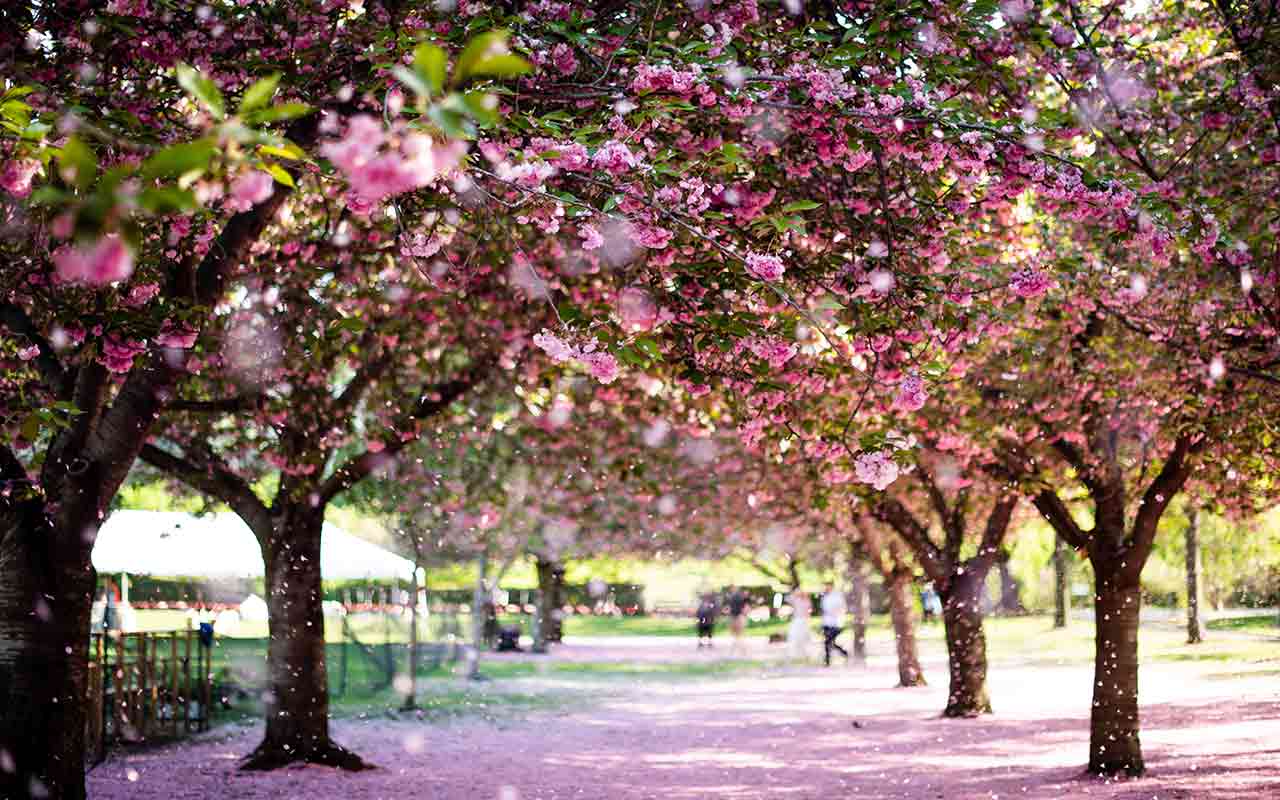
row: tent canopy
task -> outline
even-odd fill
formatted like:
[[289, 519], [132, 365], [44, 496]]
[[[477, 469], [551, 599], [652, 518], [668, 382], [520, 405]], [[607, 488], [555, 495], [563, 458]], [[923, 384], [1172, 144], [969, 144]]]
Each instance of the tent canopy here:
[[[227, 512], [198, 516], [186, 513], [123, 510], [112, 513], [101, 527], [92, 554], [93, 565], [100, 572], [121, 572], [172, 577], [253, 578], [264, 576], [264, 564], [258, 542], [250, 529], [236, 514]], [[412, 562], [326, 522], [323, 527], [321, 542], [321, 570], [324, 580], [398, 579], [410, 580], [413, 569]]]

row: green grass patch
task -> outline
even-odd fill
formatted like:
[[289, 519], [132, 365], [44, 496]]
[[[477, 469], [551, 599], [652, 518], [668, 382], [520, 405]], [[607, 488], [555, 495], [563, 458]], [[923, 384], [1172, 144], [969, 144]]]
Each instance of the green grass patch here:
[[1265, 615], [1256, 615], [1232, 617], [1210, 620], [1206, 626], [1208, 630], [1216, 630], [1274, 632], [1280, 632], [1280, 620], [1275, 613]]

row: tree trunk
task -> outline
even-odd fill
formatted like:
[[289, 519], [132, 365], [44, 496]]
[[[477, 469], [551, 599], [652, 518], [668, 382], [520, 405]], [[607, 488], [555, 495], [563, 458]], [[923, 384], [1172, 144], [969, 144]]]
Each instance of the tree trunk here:
[[1191, 505], [1188, 510], [1188, 526], [1185, 532], [1187, 605], [1187, 643], [1192, 644], [1202, 643], [1202, 634], [1199, 611], [1200, 607], [1200, 582], [1199, 578], [1200, 550], [1198, 537], [1199, 529], [1199, 520], [1198, 509]]
[[60, 800], [79, 800], [86, 795], [84, 780], [88, 642], [91, 608], [96, 576], [89, 560], [97, 522], [95, 513], [72, 501], [55, 510], [36, 498], [7, 505], [0, 499], [0, 798], [50, 797]]
[[478, 572], [476, 581], [473, 591], [472, 614], [472, 631], [473, 649], [470, 655], [467, 677], [471, 679], [480, 679], [480, 655], [483, 649], [485, 628], [487, 612], [487, 603], [490, 598], [486, 589], [485, 580], [488, 564], [488, 553], [485, 549], [479, 556], [477, 562]]
[[950, 578], [943, 594], [943, 619], [945, 631], [950, 679], [948, 702], [942, 714], [947, 717], [972, 717], [992, 712], [987, 686], [987, 661], [982, 602], [989, 565], [973, 563], [979, 559], [972, 559]]
[[850, 563], [850, 609], [852, 617], [852, 662], [865, 666], [866, 662], [866, 633], [869, 601], [866, 568], [865, 564], [853, 554]]
[[895, 568], [888, 577], [891, 619], [894, 630], [896, 643], [900, 687], [923, 686], [926, 682], [919, 662], [915, 631], [916, 622], [912, 591], [912, 577], [909, 570]]
[[564, 566], [557, 561], [537, 556], [536, 565], [540, 596], [539, 606], [541, 635], [545, 643], [560, 643], [563, 638], [562, 608], [564, 604]]
[[416, 709], [417, 682], [418, 672], [418, 631], [419, 621], [418, 598], [419, 589], [417, 580], [419, 565], [415, 562], [411, 580], [410, 601], [411, 608], [410, 623], [407, 690], [402, 709], [407, 711]]
[[999, 613], [1011, 615], [1020, 615], [1027, 612], [1020, 599], [1020, 584], [1013, 575], [1009, 565], [1010, 555], [1007, 550], [1002, 550], [997, 557], [996, 565], [998, 570], [1000, 587], [1000, 598], [998, 607]]
[[243, 764], [243, 769], [266, 770], [297, 762], [317, 763], [355, 771], [368, 767], [359, 757], [330, 740], [328, 722], [328, 691], [325, 664], [325, 640], [320, 567], [321, 536], [324, 509], [286, 509], [283, 514], [272, 514], [272, 530], [259, 534], [265, 564], [267, 601], [269, 617], [268, 674], [265, 738]]
[[1095, 774], [1106, 775], [1121, 773], [1136, 776], [1143, 774], [1144, 766], [1139, 736], [1138, 687], [1138, 633], [1141, 598], [1138, 570], [1128, 570], [1117, 564], [1100, 563], [1095, 559], [1093, 564], [1097, 578], [1095, 597], [1096, 636], [1095, 671], [1091, 723], [1089, 771]]
[[1053, 558], [1054, 576], [1054, 591], [1055, 601], [1054, 628], [1065, 628], [1067, 624], [1070, 601], [1069, 589], [1070, 577], [1070, 553], [1068, 545], [1061, 537], [1056, 536]]

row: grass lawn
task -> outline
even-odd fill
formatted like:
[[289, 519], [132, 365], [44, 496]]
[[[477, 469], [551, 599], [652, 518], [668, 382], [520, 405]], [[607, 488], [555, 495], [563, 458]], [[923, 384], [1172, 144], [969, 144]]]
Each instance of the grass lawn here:
[[1206, 626], [1208, 630], [1244, 630], [1262, 633], [1268, 632], [1280, 634], [1280, 618], [1275, 614], [1268, 614], [1221, 618], [1209, 621]]

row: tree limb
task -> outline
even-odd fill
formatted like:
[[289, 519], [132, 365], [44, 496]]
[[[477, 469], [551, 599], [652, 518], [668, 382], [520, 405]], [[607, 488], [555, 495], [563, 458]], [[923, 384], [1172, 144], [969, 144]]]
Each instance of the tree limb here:
[[1032, 497], [1032, 503], [1060, 537], [1075, 549], [1087, 549], [1090, 543], [1090, 533], [1081, 529], [1075, 521], [1065, 504], [1052, 488], [1044, 488]]
[[191, 487], [228, 504], [256, 533], [264, 525], [270, 527], [269, 511], [245, 480], [210, 453], [201, 454], [210, 458], [206, 464], [199, 464], [185, 457], [173, 454], [149, 443], [143, 446], [139, 454], [141, 460], [179, 480]]

